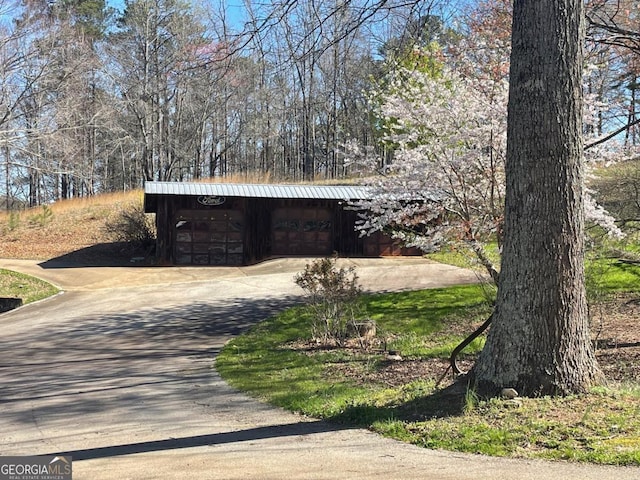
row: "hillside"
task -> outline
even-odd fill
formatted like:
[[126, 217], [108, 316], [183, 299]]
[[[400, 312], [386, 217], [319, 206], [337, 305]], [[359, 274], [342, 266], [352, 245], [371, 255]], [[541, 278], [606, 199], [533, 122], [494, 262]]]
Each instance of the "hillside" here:
[[13, 212], [0, 212], [0, 258], [32, 259], [45, 260], [63, 257], [87, 262], [116, 263], [127, 261], [134, 252], [113, 240], [105, 227], [125, 209], [142, 203], [143, 195], [141, 191], [109, 194], [77, 199], [64, 200], [46, 206]]
[[[14, 212], [0, 211], [0, 258], [49, 260], [63, 256], [68, 259], [83, 263], [115, 264], [128, 263], [132, 256], [144, 255], [149, 252], [132, 251], [131, 246], [120, 243], [109, 235], [105, 228], [110, 222], [115, 221], [121, 212], [135, 205], [142, 206], [144, 194], [142, 190], [135, 190], [59, 201], [49, 205]], [[273, 179], [267, 175], [250, 175], [224, 177], [225, 183], [273, 183]], [[313, 182], [317, 184], [352, 184], [353, 180], [342, 179]], [[216, 179], [201, 179], [202, 183], [220, 181]]]

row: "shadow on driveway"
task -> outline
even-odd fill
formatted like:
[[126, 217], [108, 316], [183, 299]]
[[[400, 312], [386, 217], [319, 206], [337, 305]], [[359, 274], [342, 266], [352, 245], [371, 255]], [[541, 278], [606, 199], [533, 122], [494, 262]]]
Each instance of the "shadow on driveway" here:
[[44, 269], [55, 268], [111, 267], [118, 266], [145, 266], [145, 262], [135, 263], [131, 263], [131, 258], [137, 256], [144, 257], [146, 253], [145, 251], [133, 248], [128, 242], [114, 242], [112, 243], [102, 243], [79, 249], [45, 261], [39, 264]]
[[[18, 334], [4, 336], [0, 356], [0, 404], [3, 414], [0, 420], [0, 433], [6, 421], [16, 425], [31, 425], [37, 417], [53, 423], [67, 419], [82, 419], [87, 415], [130, 411], [132, 416], [156, 414], [160, 417], [181, 408], [182, 401], [199, 398], [197, 391], [221, 380], [213, 368], [215, 357], [226, 341], [260, 321], [300, 301], [297, 297], [259, 299], [237, 298], [160, 308], [149, 307], [122, 314], [86, 314], [58, 323], [49, 323], [46, 328], [28, 328]], [[29, 323], [28, 310], [15, 312], [15, 319], [25, 315], [24, 323]], [[225, 393], [221, 392], [222, 403]]]
[[63, 452], [56, 452], [49, 455], [59, 455], [72, 456], [74, 461], [111, 457], [134, 454], [164, 451], [187, 448], [267, 439], [284, 437], [310, 435], [348, 429], [340, 426], [317, 420], [319, 421], [293, 423], [289, 424], [258, 427], [239, 431], [187, 437], [127, 444]]

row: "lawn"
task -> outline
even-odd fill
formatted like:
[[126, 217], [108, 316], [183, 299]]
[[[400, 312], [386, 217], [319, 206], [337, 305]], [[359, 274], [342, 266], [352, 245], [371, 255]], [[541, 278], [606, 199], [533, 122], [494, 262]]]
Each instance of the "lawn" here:
[[26, 275], [4, 269], [0, 269], [0, 296], [14, 298], [22, 298], [24, 304], [30, 303], [36, 301], [46, 298], [58, 293], [58, 289], [50, 284], [39, 279]]
[[[248, 333], [231, 341], [217, 359], [216, 366], [221, 375], [232, 385], [260, 399], [286, 409], [335, 422], [367, 428], [389, 437], [430, 448], [510, 457], [556, 459], [620, 465], [640, 465], [640, 392], [636, 362], [622, 361], [640, 353], [617, 346], [599, 350], [599, 359], [606, 373], [609, 367], [620, 375], [608, 385], [599, 387], [588, 394], [557, 398], [524, 398], [513, 401], [497, 398], [487, 400], [478, 398], [471, 388], [453, 388], [447, 359], [453, 347], [485, 319], [491, 310], [492, 289], [479, 285], [367, 296], [363, 299], [365, 312], [378, 324], [377, 342], [367, 345], [354, 343], [335, 348], [316, 344], [310, 338], [310, 310], [305, 307], [290, 309], [258, 325]], [[636, 299], [639, 266], [608, 262], [598, 266], [598, 287], [609, 292], [608, 301]], [[481, 337], [466, 349], [460, 365], [468, 368], [484, 342]]]

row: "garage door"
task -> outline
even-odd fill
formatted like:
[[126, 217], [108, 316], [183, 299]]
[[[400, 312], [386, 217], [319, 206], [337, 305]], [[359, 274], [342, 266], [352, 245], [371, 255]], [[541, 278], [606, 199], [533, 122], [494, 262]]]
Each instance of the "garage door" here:
[[272, 215], [272, 252], [277, 255], [326, 255], [332, 253], [331, 220], [331, 213], [328, 209], [316, 208], [281, 208], [275, 210]]
[[175, 224], [175, 258], [177, 264], [186, 265], [241, 265], [243, 261], [243, 237], [244, 223], [242, 213], [235, 210], [216, 210], [214, 211], [180, 211], [176, 217]]

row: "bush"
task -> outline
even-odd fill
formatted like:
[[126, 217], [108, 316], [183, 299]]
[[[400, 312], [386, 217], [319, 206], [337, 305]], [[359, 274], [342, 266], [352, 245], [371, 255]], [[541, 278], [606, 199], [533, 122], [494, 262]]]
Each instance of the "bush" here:
[[141, 204], [132, 204], [122, 210], [113, 218], [106, 222], [105, 227], [105, 232], [110, 239], [115, 241], [128, 243], [135, 247], [149, 248], [155, 244], [156, 235], [156, 231], [152, 216], [145, 213]]
[[358, 283], [358, 279], [354, 267], [346, 268], [337, 268], [335, 257], [316, 260], [306, 266], [303, 272], [295, 276], [295, 283], [307, 292], [309, 304], [313, 313], [312, 334], [315, 339], [324, 343], [334, 342], [341, 344], [347, 335], [347, 325], [355, 321], [360, 310], [358, 300], [362, 290]]

